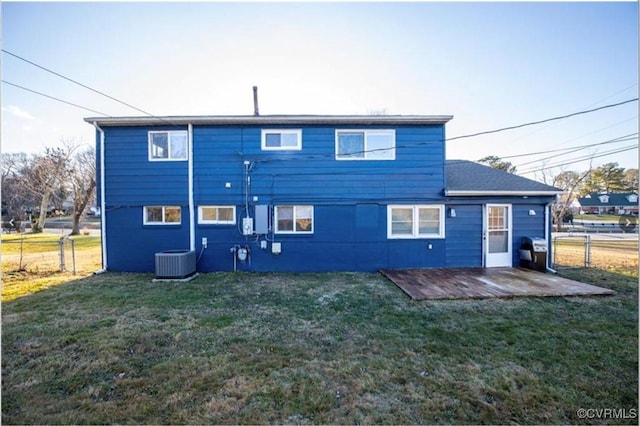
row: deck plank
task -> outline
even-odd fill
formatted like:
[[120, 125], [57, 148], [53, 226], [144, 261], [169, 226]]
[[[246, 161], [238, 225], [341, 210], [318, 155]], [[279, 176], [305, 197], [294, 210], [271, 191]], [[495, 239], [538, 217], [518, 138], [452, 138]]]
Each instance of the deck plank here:
[[520, 268], [437, 268], [427, 269], [380, 270], [382, 274], [394, 283], [410, 297], [415, 300], [438, 299], [467, 299], [490, 298], [519, 297], [525, 296], [532, 297], [551, 297], [574, 296], [607, 295], [616, 294], [613, 290], [587, 284], [553, 275]]

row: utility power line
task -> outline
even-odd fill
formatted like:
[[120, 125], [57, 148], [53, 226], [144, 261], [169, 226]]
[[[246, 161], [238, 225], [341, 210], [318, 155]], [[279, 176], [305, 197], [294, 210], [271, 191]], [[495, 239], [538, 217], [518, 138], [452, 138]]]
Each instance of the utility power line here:
[[4, 49], [0, 49], [3, 52], [36, 67], [52, 74], [58, 77], [73, 83], [91, 91], [98, 94], [117, 102], [128, 107], [136, 110], [148, 116], [155, 117], [154, 115], [139, 108], [126, 102], [120, 100], [114, 97], [75, 80], [52, 70], [20, 56]]
[[598, 111], [605, 109], [611, 108], [638, 101], [638, 97], [620, 102], [599, 107], [594, 109], [584, 110], [565, 115], [553, 117], [537, 121], [529, 122], [513, 126], [503, 127], [498, 129], [480, 132], [449, 138], [446, 141], [450, 141], [496, 133], [531, 126], [548, 122], [555, 121]]
[[[544, 157], [518, 164], [514, 165], [516, 167], [521, 167], [525, 165], [542, 162], [546, 160], [552, 159], [563, 156], [568, 155], [575, 152], [587, 149], [597, 146], [601, 146], [609, 144], [614, 144], [622, 142], [626, 142], [632, 140], [636, 140], [639, 138], [638, 137], [629, 137], [619, 138], [605, 142], [587, 145], [583, 147], [575, 147], [563, 153], [551, 156]], [[556, 151], [555, 149], [550, 152]], [[565, 149], [561, 149], [564, 151]]]
[[624, 147], [600, 153], [601, 154], [588, 155], [568, 161], [557, 163], [545, 165], [539, 168], [536, 168], [523, 171], [520, 171], [519, 174], [528, 174], [553, 168], [566, 166], [572, 164], [578, 163], [580, 162], [603, 157], [628, 151], [637, 150], [639, 145], [635, 144], [628, 146]]
[[545, 154], [571, 150], [576, 149], [585, 149], [590, 147], [620, 142], [638, 138], [632, 138], [632, 136], [637, 136], [639, 132], [637, 132], [615, 138], [605, 141], [587, 145], [570, 147], [566, 148], [560, 148], [551, 150], [541, 151], [529, 153], [520, 154], [516, 154], [508, 156], [501, 156], [500, 159], [508, 159], [529, 156]]
[[[614, 97], [622, 93], [627, 91], [632, 88], [637, 86], [639, 84], [635, 83], [618, 91], [606, 97], [588, 105], [583, 108], [590, 108], [598, 104]], [[550, 127], [556, 123], [553, 123], [548, 125], [541, 128], [536, 129], [526, 134], [511, 140], [510, 143], [512, 143], [527, 137], [535, 133]], [[568, 141], [558, 144], [561, 145], [572, 140], [577, 139], [575, 138]], [[590, 132], [593, 133], [595, 132]]]
[[0, 80], [4, 83], [11, 86], [45, 97], [66, 104], [85, 110], [105, 116], [110, 117], [108, 114], [77, 104], [43, 93], [5, 80]]
[[[596, 108], [579, 111], [561, 116], [557, 116], [541, 120], [528, 122], [516, 125], [501, 128], [448, 138], [443, 141], [430, 141], [401, 146], [395, 148], [405, 148], [440, 142], [447, 142], [461, 139], [502, 132], [549, 122], [556, 121], [615, 107], [638, 101], [638, 97], [616, 103], [602, 106]], [[89, 86], [11, 52], [4, 49], [0, 49], [4, 53], [23, 61], [29, 64], [105, 97], [142, 113], [153, 118], [173, 124], [164, 119]], [[12, 83], [2, 80], [5, 83], [24, 90], [73, 106], [105, 116], [110, 115], [76, 104]], [[284, 159], [268, 159], [258, 160], [255, 162], [261, 162], [280, 161], [334, 157], [335, 153], [326, 155], [290, 157]], [[365, 150], [349, 154], [361, 154], [388, 150], [385, 148], [377, 148], [379, 149]], [[522, 154], [518, 156], [537, 155], [533, 153], [529, 154]], [[611, 143], [613, 141], [607, 141], [600, 144]], [[584, 149], [582, 148], [576, 148], [575, 150]], [[514, 158], [514, 156], [503, 158]]]

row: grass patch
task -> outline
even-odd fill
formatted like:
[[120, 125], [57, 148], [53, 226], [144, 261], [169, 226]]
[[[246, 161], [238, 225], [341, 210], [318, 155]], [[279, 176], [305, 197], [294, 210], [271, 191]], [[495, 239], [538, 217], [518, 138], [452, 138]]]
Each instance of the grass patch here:
[[[75, 242], [76, 276], [67, 271], [60, 271], [59, 242], [61, 235], [48, 233], [2, 234], [2, 302], [6, 302], [50, 287], [64, 283], [74, 278], [86, 276], [101, 268], [100, 237], [90, 236], [74, 236], [70, 238]], [[72, 270], [72, 255], [69, 242], [65, 253], [67, 270]]]
[[596, 215], [592, 214], [583, 214], [585, 215], [576, 214], [574, 216], [574, 220], [587, 220], [599, 222], [613, 222], [618, 223], [621, 217], [625, 217], [625, 215], [620, 215], [600, 214]]
[[[638, 408], [638, 277], [591, 269], [567, 271], [567, 277], [614, 289], [619, 293], [606, 297], [540, 298], [414, 302], [386, 279], [376, 274], [204, 274], [189, 283], [151, 283], [152, 274], [105, 274], [74, 281], [2, 304], [2, 422], [6, 424], [59, 423], [236, 423], [342, 423], [603, 423], [604, 419], [581, 419], [577, 415], [578, 408]], [[636, 419], [615, 419], [615, 423], [636, 424]]]
[[[638, 276], [638, 240], [611, 240], [591, 239], [591, 252], [590, 265], [597, 270], [607, 270], [613, 273], [620, 273], [629, 276]], [[582, 237], [561, 237], [554, 240], [553, 245], [555, 266], [561, 267], [566, 266], [572, 267], [579, 266], [584, 266], [585, 260], [585, 239]]]

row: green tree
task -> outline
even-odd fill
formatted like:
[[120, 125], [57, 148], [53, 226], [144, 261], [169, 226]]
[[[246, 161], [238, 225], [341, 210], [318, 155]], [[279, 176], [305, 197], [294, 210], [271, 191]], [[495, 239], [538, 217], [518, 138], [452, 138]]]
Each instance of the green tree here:
[[497, 156], [492, 155], [481, 158], [477, 162], [485, 164], [495, 169], [501, 170], [509, 173], [516, 174], [516, 167], [512, 165], [512, 163], [507, 161], [501, 160], [501, 158]]
[[637, 168], [633, 169], [626, 169], [624, 173], [624, 178], [625, 192], [638, 192], [639, 188], [639, 172]]
[[593, 169], [587, 178], [583, 190], [580, 192], [584, 195], [590, 193], [608, 193], [625, 192], [627, 187], [625, 184], [625, 169], [614, 162], [604, 164], [597, 168]]

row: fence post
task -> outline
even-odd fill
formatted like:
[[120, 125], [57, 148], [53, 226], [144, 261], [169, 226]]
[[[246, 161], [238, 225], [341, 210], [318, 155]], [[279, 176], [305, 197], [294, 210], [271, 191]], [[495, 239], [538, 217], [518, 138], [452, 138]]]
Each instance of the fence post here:
[[585, 267], [590, 267], [591, 257], [591, 245], [590, 236], [586, 234], [585, 239]]
[[58, 244], [59, 245], [60, 257], [60, 263], [59, 268], [62, 273], [65, 269], [65, 262], [64, 243], [64, 237], [60, 237]]
[[69, 239], [69, 240], [71, 243], [72, 256], [73, 270], [73, 275], [77, 274], [76, 273], [76, 268], [75, 249], [75, 242], [73, 239]]

